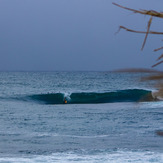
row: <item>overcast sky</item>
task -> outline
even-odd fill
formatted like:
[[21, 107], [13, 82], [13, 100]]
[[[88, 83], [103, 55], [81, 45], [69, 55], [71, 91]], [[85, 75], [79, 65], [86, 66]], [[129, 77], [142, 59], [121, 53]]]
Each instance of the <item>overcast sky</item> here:
[[[38, 71], [84, 71], [89, 70], [97, 71], [104, 71], [122, 68], [135, 68], [137, 67], [150, 68], [160, 54], [161, 52], [153, 52], [154, 49], [162, 46], [162, 37], [150, 35], [147, 40], [146, 46], [143, 51], [141, 51], [144, 35], [127, 32], [122, 30], [116, 35], [119, 25], [122, 25], [137, 30], [146, 30], [147, 24], [149, 17], [138, 14], [134, 14], [131, 12], [112, 5], [112, 1], [124, 6], [136, 9], [151, 9], [159, 11], [163, 11], [163, 0], [81, 0], [0, 0], [0, 71], [26, 71], [31, 70]], [[163, 19], [155, 18], [152, 23], [151, 30], [163, 31]], [[157, 67], [157, 69], [163, 69], [163, 65]]]

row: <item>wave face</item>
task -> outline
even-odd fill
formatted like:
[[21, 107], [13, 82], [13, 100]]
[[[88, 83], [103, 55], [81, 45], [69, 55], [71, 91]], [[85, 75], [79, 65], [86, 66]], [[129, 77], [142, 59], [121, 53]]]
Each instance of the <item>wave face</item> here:
[[141, 89], [128, 89], [126, 90], [120, 90], [113, 92], [107, 92], [103, 93], [91, 92], [71, 93], [70, 95], [66, 95], [62, 93], [55, 93], [43, 94], [33, 95], [29, 96], [30, 99], [35, 101], [40, 102], [47, 104], [62, 104], [66, 103], [64, 101], [65, 99], [67, 104], [91, 104], [104, 103], [123, 102], [129, 102], [148, 101], [153, 101], [154, 99], [152, 96], [152, 92], [150, 91], [145, 90]]

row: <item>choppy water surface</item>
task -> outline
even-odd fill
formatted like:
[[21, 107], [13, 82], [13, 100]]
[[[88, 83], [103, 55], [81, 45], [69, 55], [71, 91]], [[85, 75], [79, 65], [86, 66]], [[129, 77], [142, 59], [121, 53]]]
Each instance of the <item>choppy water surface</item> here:
[[[18, 162], [22, 163], [31, 162], [98, 162], [163, 162], [163, 137], [157, 135], [155, 131], [163, 130], [163, 102], [154, 100], [151, 95], [153, 89], [151, 83], [144, 82], [140, 82], [140, 77], [149, 74], [134, 73], [88, 72], [0, 72], [0, 79], [0, 162], [8, 163], [9, 162]], [[68, 104], [63, 104], [65, 96]]]

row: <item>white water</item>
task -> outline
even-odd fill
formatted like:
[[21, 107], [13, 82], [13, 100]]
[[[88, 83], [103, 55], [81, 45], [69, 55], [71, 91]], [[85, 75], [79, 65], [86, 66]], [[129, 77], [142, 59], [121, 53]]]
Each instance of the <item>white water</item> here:
[[163, 161], [163, 155], [162, 153], [146, 152], [141, 152], [123, 151], [119, 151], [115, 152], [107, 153], [103, 152], [98, 154], [91, 155], [87, 154], [83, 154], [67, 153], [57, 153], [50, 155], [45, 156], [41, 155], [40, 156], [24, 157], [6, 157], [0, 158], [0, 162], [3, 163], [11, 163], [9, 162], [16, 163], [74, 163], [76, 162], [85, 163], [128, 163], [130, 162], [135, 163], [162, 163]]

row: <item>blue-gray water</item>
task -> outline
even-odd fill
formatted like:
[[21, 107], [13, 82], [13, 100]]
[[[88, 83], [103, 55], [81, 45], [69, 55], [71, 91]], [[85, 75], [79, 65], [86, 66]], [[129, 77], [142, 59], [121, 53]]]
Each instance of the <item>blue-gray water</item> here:
[[[138, 163], [147, 162], [163, 162], [163, 137], [157, 135], [155, 131], [163, 130], [163, 102], [153, 100], [150, 92], [154, 90], [153, 83], [147, 82], [141, 82], [139, 78], [149, 74], [137, 73], [124, 73], [102, 72], [0, 72], [0, 162], [6, 163], [10, 162], [19, 163], [29, 163], [43, 162], [48, 163], [57, 162], [95, 162], [99, 163], [108, 162], [114, 163], [125, 162], [134, 162]], [[67, 104], [64, 104], [64, 97], [67, 101]]]

